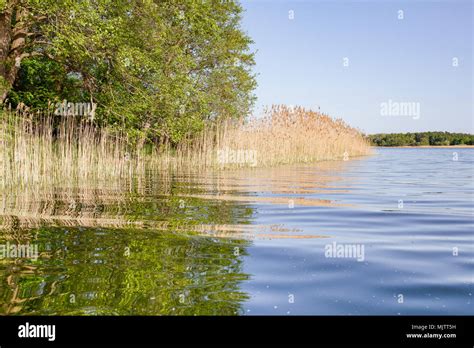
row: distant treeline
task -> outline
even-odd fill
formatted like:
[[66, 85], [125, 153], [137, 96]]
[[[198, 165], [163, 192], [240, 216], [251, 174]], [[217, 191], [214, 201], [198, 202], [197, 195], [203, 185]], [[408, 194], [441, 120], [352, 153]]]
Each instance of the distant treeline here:
[[474, 135], [461, 133], [437, 132], [422, 132], [418, 133], [401, 133], [379, 134], [367, 135], [372, 145], [377, 146], [440, 146], [463, 145], [474, 145]]

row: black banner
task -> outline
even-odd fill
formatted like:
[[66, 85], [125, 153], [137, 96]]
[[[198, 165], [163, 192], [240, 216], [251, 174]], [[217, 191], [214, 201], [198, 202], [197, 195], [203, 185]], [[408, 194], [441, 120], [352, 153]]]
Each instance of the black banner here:
[[346, 345], [361, 344], [426, 346], [443, 345], [465, 347], [473, 347], [473, 317], [457, 316], [396, 316], [366, 316], [350, 317], [334, 316], [242, 317], [41, 317], [12, 316], [0, 318], [0, 348], [30, 345], [40, 346], [81, 344], [146, 345], [218, 345], [222, 346], [251, 344], [266, 345], [284, 344], [293, 346], [305, 344]]

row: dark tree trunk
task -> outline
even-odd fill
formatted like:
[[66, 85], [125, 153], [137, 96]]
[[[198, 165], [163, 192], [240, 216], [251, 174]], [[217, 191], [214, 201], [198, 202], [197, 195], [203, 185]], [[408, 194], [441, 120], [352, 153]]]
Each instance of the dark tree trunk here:
[[8, 58], [11, 42], [11, 37], [12, 15], [13, 10], [10, 6], [10, 2], [5, 6], [5, 10], [0, 14], [0, 102], [3, 102], [5, 99], [9, 89], [8, 84], [9, 66]]
[[3, 10], [0, 14], [0, 103], [4, 102], [8, 93], [12, 87], [18, 73], [22, 59], [28, 55], [24, 52], [26, 40], [28, 32], [26, 22], [26, 8], [21, 8], [18, 4], [18, 0], [8, 0]]

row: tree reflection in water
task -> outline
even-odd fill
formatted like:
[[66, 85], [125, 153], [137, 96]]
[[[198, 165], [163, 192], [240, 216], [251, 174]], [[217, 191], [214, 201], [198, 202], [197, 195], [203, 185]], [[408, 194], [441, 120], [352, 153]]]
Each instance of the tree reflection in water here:
[[129, 229], [55, 228], [34, 229], [23, 235], [23, 242], [27, 239], [32, 243], [37, 243], [41, 254], [37, 261], [22, 259], [4, 259], [0, 261], [0, 314], [87, 315], [228, 315], [241, 314], [240, 303], [248, 297], [239, 290], [239, 283], [249, 277], [242, 272], [242, 258], [249, 241], [198, 236], [191, 233], [158, 232]]
[[[255, 235], [255, 211], [260, 203], [287, 206], [290, 199], [299, 205], [314, 206], [337, 206], [334, 202], [317, 198], [318, 193], [331, 188], [345, 163], [319, 163], [316, 173], [313, 166], [299, 168], [296, 176], [294, 169], [286, 167], [235, 171], [187, 173], [162, 173], [147, 171], [129, 180], [106, 182], [97, 181], [57, 182], [42, 181], [31, 187], [9, 187], [0, 192], [0, 243], [36, 243], [41, 254], [37, 261], [25, 259], [0, 259], [0, 314], [85, 315], [242, 315], [242, 304], [249, 296], [240, 290], [240, 284], [250, 277], [242, 271], [243, 258], [251, 242], [246, 237]], [[297, 238], [292, 229], [284, 226], [271, 227], [268, 236]], [[313, 233], [310, 237], [320, 238]]]

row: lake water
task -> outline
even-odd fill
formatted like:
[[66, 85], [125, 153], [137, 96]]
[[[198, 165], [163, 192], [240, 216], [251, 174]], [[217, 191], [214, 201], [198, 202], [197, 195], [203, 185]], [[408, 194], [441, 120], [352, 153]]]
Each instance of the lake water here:
[[38, 247], [38, 259], [8, 255], [0, 259], [0, 314], [27, 314], [208, 315], [389, 314], [473, 314], [474, 240], [474, 148], [377, 148], [374, 155], [345, 161], [264, 169], [252, 169], [218, 172], [191, 172], [167, 174], [149, 172], [144, 176], [119, 185], [101, 183], [100, 188], [67, 186], [0, 197], [4, 228], [0, 233], [0, 245], [26, 245]]

